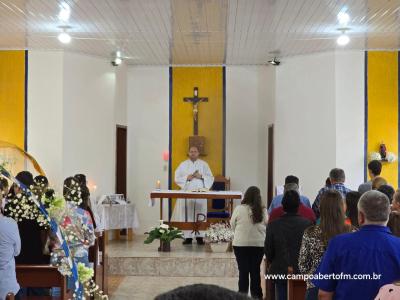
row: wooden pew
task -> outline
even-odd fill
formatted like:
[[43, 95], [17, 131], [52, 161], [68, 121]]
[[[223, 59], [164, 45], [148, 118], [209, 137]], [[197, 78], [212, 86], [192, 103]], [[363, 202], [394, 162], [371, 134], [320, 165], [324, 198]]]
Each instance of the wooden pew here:
[[287, 299], [290, 300], [295, 300], [304, 299], [305, 297], [306, 291], [307, 285], [306, 287], [306, 282], [303, 280], [298, 280], [290, 279], [292, 280], [288, 280], [288, 290]]
[[[17, 265], [16, 268], [17, 281], [21, 287], [43, 288], [54, 287], [58, 287], [61, 289], [60, 296], [60, 300], [65, 300], [69, 298], [67, 291], [67, 278], [62, 275], [57, 269], [57, 267], [46, 265]], [[27, 299], [34, 299], [34, 297], [27, 297]], [[53, 297], [48, 297], [46, 298], [51, 299]], [[40, 297], [44, 299], [47, 297], [42, 297]]]
[[13, 293], [9, 293], [7, 294], [5, 299], [8, 300], [14, 300], [15, 298]]
[[[103, 232], [103, 235], [98, 235], [95, 241], [95, 245], [89, 248], [89, 262], [93, 263], [94, 269], [94, 280], [96, 283], [103, 291], [106, 295], [108, 292], [108, 278], [107, 274], [108, 262], [108, 256], [106, 251], [106, 247], [105, 236]], [[99, 261], [99, 253], [101, 258]]]

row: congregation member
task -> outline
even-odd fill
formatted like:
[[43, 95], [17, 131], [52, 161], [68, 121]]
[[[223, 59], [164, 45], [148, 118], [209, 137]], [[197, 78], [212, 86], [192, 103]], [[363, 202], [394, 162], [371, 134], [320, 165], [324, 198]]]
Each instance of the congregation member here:
[[358, 192], [360, 192], [362, 194], [368, 191], [372, 190], [372, 180], [377, 177], [380, 176], [382, 169], [382, 164], [380, 161], [376, 160], [373, 160], [369, 162], [367, 166], [368, 170], [368, 175], [370, 179], [370, 181], [363, 183], [358, 187]]
[[381, 186], [385, 185], [389, 184], [388, 183], [385, 178], [381, 177], [382, 176], [379, 176], [375, 177], [372, 181], [372, 190], [378, 190]]
[[[17, 294], [20, 288], [16, 278], [15, 257], [19, 255], [21, 247], [21, 242], [17, 223], [11, 218], [5, 217], [0, 210], [0, 279], [0, 299], [5, 299], [6, 295], [11, 292], [12, 293]], [[5, 182], [8, 182], [3, 178], [0, 179], [0, 192], [6, 187]], [[3, 202], [4, 197], [2, 193], [0, 193], [0, 204]]]
[[[49, 264], [49, 257], [43, 253], [46, 240], [47, 240], [48, 231], [46, 227], [39, 223], [39, 219], [37, 217], [41, 215], [35, 203], [26, 199], [30, 198], [28, 194], [15, 184], [13, 184], [11, 188], [13, 193], [11, 193], [12, 197], [8, 199], [7, 203], [5, 206], [5, 215], [13, 218], [17, 221], [21, 240], [21, 251], [19, 255], [16, 259], [16, 264]], [[32, 174], [27, 171], [23, 171], [16, 174], [16, 179], [21, 183], [27, 187], [33, 186], [34, 182]], [[26, 204], [28, 207], [25, 212], [18, 216], [15, 215], [16, 207], [22, 203]]]
[[396, 211], [400, 212], [400, 189], [398, 189], [393, 196], [393, 198], [391, 208], [392, 211]]
[[389, 199], [390, 203], [392, 203], [393, 198], [395, 191], [393, 187], [387, 184], [383, 184], [385, 185], [381, 185], [377, 190], [385, 194]]
[[[346, 224], [345, 223], [345, 206], [344, 201], [340, 193], [335, 190], [328, 190], [323, 193], [321, 197], [320, 210], [320, 224], [312, 226], [306, 229], [303, 236], [299, 257], [299, 269], [302, 274], [313, 274], [318, 266], [327, 247], [330, 240], [334, 237], [342, 233], [346, 233], [351, 231], [351, 226]], [[307, 284], [307, 290], [305, 300], [318, 300], [318, 289], [308, 279]]]
[[[291, 273], [298, 273], [298, 258], [304, 230], [312, 224], [310, 221], [298, 215], [297, 213], [300, 203], [300, 197], [298, 193], [292, 190], [285, 193], [283, 197], [282, 204], [284, 210], [286, 214], [273, 222], [268, 224], [266, 233], [265, 246], [265, 255], [267, 262], [267, 274], [276, 275], [283, 275]], [[278, 300], [286, 300], [287, 296], [287, 280], [275, 280], [275, 290]]]
[[[10, 189], [10, 192], [4, 210], [4, 214], [12, 218], [17, 222], [21, 243], [21, 249], [19, 254], [16, 258], [16, 264], [39, 265], [48, 265], [50, 262], [50, 256], [45, 254], [45, 247], [49, 233], [49, 229], [43, 216], [34, 202], [30, 198], [29, 193], [25, 191], [17, 185], [13, 184]], [[26, 287], [28, 288], [21, 289], [19, 293], [20, 296], [48, 296], [50, 292], [50, 288], [36, 288]], [[22, 171], [16, 175], [15, 179], [26, 187], [30, 187], [34, 186], [34, 179], [32, 174], [27, 171]], [[20, 205], [22, 209], [17, 209]]]
[[[297, 185], [297, 190], [299, 190], [299, 178], [293, 175], [288, 175], [285, 179], [284, 190], [283, 194], [278, 195], [273, 198], [270, 205], [268, 209], [268, 213], [271, 214], [273, 209], [277, 208], [282, 206], [282, 201], [284, 193], [289, 190], [288, 187], [292, 187], [292, 183]], [[309, 199], [305, 196], [301, 195], [300, 198], [302, 204], [308, 207], [312, 207], [311, 206]]]
[[337, 300], [348, 299], [374, 299], [381, 287], [400, 279], [400, 239], [394, 236], [386, 225], [388, 221], [390, 212], [390, 205], [389, 200], [386, 195], [378, 191], [370, 191], [363, 194], [358, 203], [358, 215], [360, 227], [359, 231], [340, 235], [330, 240], [328, 247], [319, 266], [315, 272], [322, 277], [332, 274], [343, 274], [348, 275], [363, 274], [371, 277], [371, 279], [355, 280], [351, 280], [343, 278], [331, 278], [319, 279], [315, 278], [311, 281], [319, 290], [319, 299], [324, 300], [333, 299]]
[[94, 229], [92, 217], [88, 211], [84, 209], [88, 204], [87, 202], [88, 200], [86, 196], [84, 200], [82, 197], [82, 188], [79, 182], [73, 177], [68, 177], [64, 182], [63, 194], [65, 199], [68, 202], [66, 203], [75, 204], [70, 207], [74, 209], [74, 215], [66, 217], [61, 227], [66, 227], [72, 224], [80, 227], [80, 231], [82, 235], [81, 240], [75, 243], [71, 250], [74, 252], [74, 256], [78, 261], [83, 263], [87, 266], [89, 266], [88, 251], [89, 247], [94, 245], [95, 239]]
[[253, 186], [248, 188], [240, 205], [236, 207], [232, 214], [230, 223], [231, 227], [234, 232], [234, 236], [232, 245], [238, 266], [239, 274], [239, 280], [238, 284], [240, 293], [248, 294], [249, 286], [249, 276], [250, 278], [250, 290], [252, 298], [259, 299], [263, 298], [261, 286], [260, 267], [264, 253], [264, 245], [266, 230], [266, 215], [261, 196], [260, 191], [258, 187]]
[[317, 219], [319, 219], [320, 215], [319, 208], [322, 194], [326, 191], [331, 189], [339, 191], [342, 195], [345, 198], [348, 192], [352, 191], [351, 190], [345, 186], [345, 173], [343, 169], [337, 168], [335, 168], [330, 171], [329, 176], [331, 184], [331, 186], [326, 186], [320, 189], [312, 206], [312, 208], [315, 214]]
[[[308, 206], [304, 205], [301, 201], [300, 203], [297, 214], [309, 220], [313, 223], [317, 222], [316, 221], [316, 218], [314, 213], [312, 209]], [[283, 215], [285, 214], [285, 213], [282, 206], [280, 206], [273, 209], [270, 214], [268, 220], [269, 223], [277, 219]], [[297, 184], [293, 183], [289, 183], [285, 185], [285, 189], [286, 191], [293, 190], [299, 193], [299, 189]]]
[[3, 213], [6, 202], [6, 199], [7, 193], [9, 186], [8, 182], [6, 178], [0, 177], [0, 199], [3, 199], [2, 204], [0, 205], [0, 209]]
[[394, 236], [400, 237], [400, 212], [396, 211], [394, 211], [390, 214], [388, 223], [387, 225], [390, 230]]
[[346, 223], [351, 225], [356, 228], [360, 227], [359, 226], [358, 219], [358, 208], [357, 208], [359, 200], [361, 196], [361, 193], [356, 191], [352, 191], [348, 193], [347, 194], [345, 199], [346, 207], [346, 217], [347, 215]]

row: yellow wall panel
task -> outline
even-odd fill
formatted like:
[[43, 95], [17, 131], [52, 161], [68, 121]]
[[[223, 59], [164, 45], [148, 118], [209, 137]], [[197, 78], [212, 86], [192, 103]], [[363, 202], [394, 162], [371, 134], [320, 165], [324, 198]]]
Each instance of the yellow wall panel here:
[[0, 140], [12, 143], [24, 149], [25, 139], [25, 51], [0, 51]]
[[[398, 123], [398, 101], [398, 52], [368, 52], [367, 73], [368, 121], [367, 153], [375, 152], [379, 152], [379, 145], [383, 142], [387, 146], [387, 151], [395, 153], [397, 156], [398, 150]], [[382, 175], [393, 187], [397, 188], [398, 184], [398, 161], [394, 163], [383, 163]]]
[[[206, 137], [205, 147], [207, 155], [201, 158], [208, 163], [214, 175], [222, 175], [223, 171], [224, 151], [223, 147], [224, 143], [224, 113], [223, 90], [223, 67], [172, 67], [172, 96], [171, 145], [171, 178], [173, 183], [175, 170], [181, 162], [187, 159], [188, 145], [189, 143], [188, 138], [193, 135], [193, 104], [183, 101], [183, 97], [193, 97], [193, 88], [198, 86], [199, 92], [199, 97], [208, 97], [208, 102], [201, 102], [199, 105], [199, 135]], [[174, 183], [171, 188], [178, 188]]]

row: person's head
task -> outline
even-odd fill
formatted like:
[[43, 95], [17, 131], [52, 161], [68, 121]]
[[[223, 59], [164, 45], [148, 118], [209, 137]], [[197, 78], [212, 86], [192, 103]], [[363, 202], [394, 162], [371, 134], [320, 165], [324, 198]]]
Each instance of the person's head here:
[[334, 190], [328, 190], [323, 193], [321, 197], [320, 208], [320, 226], [323, 236], [324, 244], [327, 245], [330, 239], [337, 235], [342, 233], [348, 231], [347, 227], [345, 225], [345, 205], [342, 196], [338, 191]]
[[390, 202], [392, 202], [393, 196], [395, 192], [394, 188], [392, 186], [385, 184], [383, 185], [381, 185], [377, 190], [383, 193], [388, 197]]
[[86, 175], [82, 174], [76, 174], [74, 177], [79, 183], [81, 186], [86, 186], [87, 182], [87, 180]]
[[199, 157], [200, 153], [198, 147], [196, 146], [191, 146], [188, 153], [189, 157], [192, 161], [196, 161]]
[[0, 177], [0, 208], [2, 204], [2, 199], [6, 196], [8, 189], [8, 183], [7, 179], [6, 179], [2, 177]]
[[218, 300], [222, 299], [227, 300], [242, 300], [251, 299], [247, 295], [230, 290], [216, 285], [202, 284], [195, 284], [179, 287], [165, 293], [159, 295], [153, 300], [184, 300], [197, 299]]
[[47, 177], [46, 177], [42, 175], [39, 175], [35, 177], [34, 180], [35, 185], [39, 186], [43, 188], [47, 188], [49, 184]]
[[288, 184], [297, 184], [295, 185], [299, 186], [299, 178], [293, 175], [288, 175], [287, 177], [286, 175], [285, 181], [285, 185]]
[[390, 203], [388, 197], [384, 194], [376, 190], [372, 190], [367, 192], [362, 195], [358, 203], [358, 221], [361, 226], [370, 224], [381, 225], [385, 226], [388, 220], [390, 212]]
[[368, 173], [370, 178], [373, 179], [381, 174], [382, 166], [381, 162], [377, 160], [373, 160], [368, 163]]
[[284, 185], [284, 193], [288, 191], [297, 191], [295, 192], [299, 193], [299, 186], [295, 183], [288, 183]]
[[372, 190], [377, 190], [383, 185], [387, 185], [387, 182], [384, 178], [380, 176], [376, 176], [372, 181]]
[[329, 176], [331, 184], [344, 183], [345, 181], [345, 173], [343, 169], [337, 168], [335, 168], [330, 171]]
[[395, 211], [399, 211], [400, 213], [400, 189], [397, 189], [393, 197], [392, 204], [392, 210]]
[[362, 184], [358, 187], [358, 191], [361, 195], [368, 191], [372, 190], [372, 184], [368, 183], [364, 183]]
[[8, 180], [6, 178], [2, 177], [0, 177], [0, 197], [3, 196], [5, 196], [7, 192], [9, 187]]
[[300, 198], [299, 193], [293, 190], [291, 190], [286, 192], [285, 192], [282, 200], [282, 204], [283, 210], [287, 213], [297, 213], [300, 203]]
[[259, 188], [255, 186], [250, 186], [246, 191], [244, 195], [244, 197], [241, 203], [245, 204], [250, 206], [252, 211], [251, 217], [254, 224], [259, 223], [263, 221], [263, 213], [262, 200], [260, 190]]
[[82, 202], [81, 195], [81, 187], [78, 181], [73, 177], [69, 177], [64, 180], [63, 195], [66, 201], [72, 201], [78, 203]]
[[395, 211], [390, 214], [388, 223], [387, 224], [394, 236], [400, 237], [400, 212]]
[[[29, 189], [33, 188], [34, 184], [34, 181], [33, 176], [30, 172], [26, 171], [22, 171], [18, 173], [15, 178], [22, 184], [27, 188]], [[14, 184], [13, 185], [13, 190], [15, 195], [22, 192], [21, 188], [18, 185]]]
[[356, 191], [352, 191], [346, 194], [346, 213], [350, 220], [352, 225], [356, 227], [359, 227], [358, 218], [358, 210], [357, 206], [360, 198], [362, 194]]

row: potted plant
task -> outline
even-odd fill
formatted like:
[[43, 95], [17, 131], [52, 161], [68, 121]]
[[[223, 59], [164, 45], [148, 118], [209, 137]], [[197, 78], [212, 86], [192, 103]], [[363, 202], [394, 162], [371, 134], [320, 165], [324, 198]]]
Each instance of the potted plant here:
[[166, 252], [170, 252], [170, 245], [171, 241], [177, 238], [183, 239], [183, 232], [177, 228], [175, 227], [171, 227], [167, 224], [163, 224], [163, 220], [160, 220], [160, 225], [156, 227], [151, 229], [151, 231], [144, 233], [149, 235], [148, 236], [145, 240], [144, 242], [145, 244], [149, 244], [153, 242], [154, 240], [159, 239], [160, 241], [160, 246], [157, 251]]
[[231, 251], [229, 247], [234, 237], [234, 233], [229, 224], [225, 223], [214, 223], [209, 226], [205, 234], [205, 240], [207, 244], [206, 250], [213, 252], [224, 252]]

